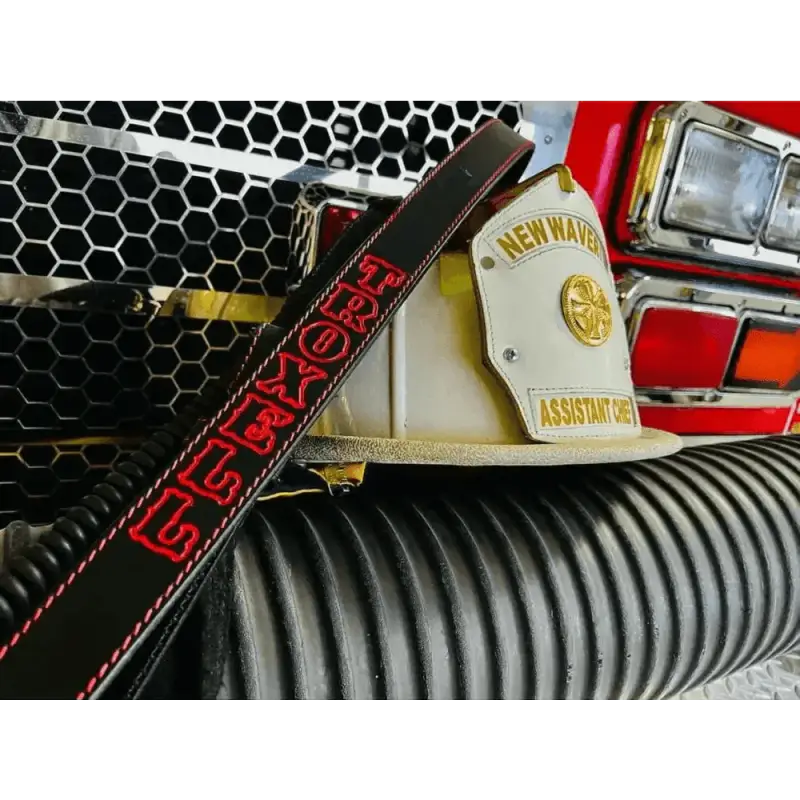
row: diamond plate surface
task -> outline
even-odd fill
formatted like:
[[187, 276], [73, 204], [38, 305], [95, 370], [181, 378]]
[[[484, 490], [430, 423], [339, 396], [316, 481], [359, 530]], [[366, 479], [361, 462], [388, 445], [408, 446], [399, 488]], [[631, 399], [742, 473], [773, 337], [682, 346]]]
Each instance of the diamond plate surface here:
[[800, 700], [800, 653], [786, 655], [747, 669], [726, 678], [713, 682], [695, 690], [682, 694], [678, 699], [685, 700]]

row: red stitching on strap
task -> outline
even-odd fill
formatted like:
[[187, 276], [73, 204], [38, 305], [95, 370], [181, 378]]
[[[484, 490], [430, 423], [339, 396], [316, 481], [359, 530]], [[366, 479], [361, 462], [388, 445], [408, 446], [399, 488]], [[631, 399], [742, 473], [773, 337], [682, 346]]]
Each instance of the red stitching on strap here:
[[[208, 539], [165, 591], [159, 596], [108, 661], [104, 662], [75, 699], [84, 699], [90, 695], [100, 679], [131, 645], [146, 627], [156, 611], [189, 573], [192, 567], [207, 551], [247, 499], [249, 492], [263, 480], [287, 449], [295, 443], [293, 439], [283, 444], [261, 471], [255, 481], [249, 484]], [[53, 602], [107, 543], [111, 541], [121, 528], [144, 502], [182, 463], [196, 444], [216, 423], [248, 388], [250, 380], [234, 393], [223, 407], [184, 448], [170, 466], [115, 525], [111, 530], [48, 599], [43, 608], [49, 608]], [[413, 277], [429, 260], [471, 209], [475, 201], [522, 151], [530, 147], [530, 143], [525, 143], [516, 149], [493, 173], [474, 195], [437, 241], [431, 250], [408, 276]], [[427, 183], [472, 139], [470, 138], [461, 143], [449, 156], [433, 169], [399, 205], [392, 215], [367, 239], [342, 270], [348, 269], [363, 256], [365, 252]], [[308, 309], [281, 341], [276, 349], [280, 348], [334, 288], [335, 284], [322, 293], [316, 305]], [[312, 416], [331, 391], [330, 386], [304, 415], [300, 427]], [[345, 371], [370, 341], [364, 339], [341, 368]], [[402, 295], [397, 295], [375, 324], [377, 328], [400, 301]], [[8, 644], [0, 650], [0, 662], [19, 641], [21, 634], [17, 633]], [[270, 358], [272, 353], [252, 371], [255, 376]], [[255, 337], [246, 358], [254, 351], [257, 337]], [[493, 120], [484, 125], [484, 130], [499, 121]], [[28, 622], [36, 622], [37, 617]]]

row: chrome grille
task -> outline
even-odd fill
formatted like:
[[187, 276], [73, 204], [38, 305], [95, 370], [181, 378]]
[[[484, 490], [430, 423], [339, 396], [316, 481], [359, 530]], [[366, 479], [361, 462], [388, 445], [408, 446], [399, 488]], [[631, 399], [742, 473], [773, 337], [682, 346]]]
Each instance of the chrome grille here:
[[0, 437], [9, 438], [38, 431], [56, 432], [66, 438], [112, 432], [121, 435], [148, 429], [171, 420], [210, 379], [219, 376], [230, 362], [232, 349], [249, 332], [247, 323], [127, 314], [121, 315], [30, 307], [0, 306], [0, 395]]
[[175, 161], [67, 143], [4, 135], [0, 144], [0, 272], [141, 285], [152, 285], [231, 292], [280, 293], [288, 252], [288, 230], [299, 185], [284, 181], [263, 182], [232, 171], [183, 164]]
[[501, 101], [455, 102], [277, 101], [13, 102], [0, 102], [0, 526], [20, 516], [33, 524], [45, 521], [91, 485], [128, 445], [176, 413], [232, 359], [229, 350], [249, 335], [255, 315], [193, 318], [191, 303], [174, 301], [174, 294], [223, 293], [248, 297], [283, 294], [291, 258], [289, 236], [298, 196], [305, 182], [324, 180], [335, 188], [400, 195], [486, 118], [498, 116], [513, 127], [521, 120], [521, 103]]

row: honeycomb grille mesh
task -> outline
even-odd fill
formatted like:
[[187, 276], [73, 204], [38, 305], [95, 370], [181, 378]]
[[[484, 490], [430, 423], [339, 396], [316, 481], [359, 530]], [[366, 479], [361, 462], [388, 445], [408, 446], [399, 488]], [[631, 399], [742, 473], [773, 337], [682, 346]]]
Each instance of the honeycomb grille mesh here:
[[211, 379], [219, 376], [249, 330], [249, 325], [216, 320], [101, 314], [80, 311], [0, 306], [0, 392], [4, 398], [0, 410], [0, 432], [7, 438], [37, 431], [57, 432], [67, 438], [110, 433], [125, 435], [168, 422]]
[[132, 285], [271, 294], [280, 292], [289, 251], [288, 240], [292, 208], [300, 186], [282, 180], [271, 184], [234, 172], [81, 145], [5, 135], [0, 142], [0, 272], [99, 281], [118, 281]]
[[[108, 291], [121, 285], [250, 294], [283, 294], [291, 255], [290, 233], [301, 184], [235, 172], [225, 166], [226, 151], [273, 157], [319, 168], [354, 171], [370, 176], [416, 181], [484, 120], [496, 116], [514, 127], [521, 119], [520, 101], [408, 102], [333, 101], [329, 102], [252, 101], [238, 102], [140, 101], [134, 102], [0, 101], [0, 112], [161, 137], [168, 152], [170, 139], [210, 146], [216, 167], [67, 141], [0, 132], [0, 282], [22, 275], [96, 282]], [[44, 523], [88, 488], [135, 439], [171, 417], [224, 368], [252, 329], [252, 323], [115, 313], [81, 308], [45, 308], [10, 302], [6, 293], [0, 305], [0, 527], [15, 518]]]

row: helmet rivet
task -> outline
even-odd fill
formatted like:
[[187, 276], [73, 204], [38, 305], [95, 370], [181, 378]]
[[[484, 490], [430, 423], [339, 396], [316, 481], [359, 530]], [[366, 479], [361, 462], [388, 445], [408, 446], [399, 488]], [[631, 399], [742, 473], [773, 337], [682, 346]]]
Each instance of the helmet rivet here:
[[515, 348], [509, 347], [503, 350], [503, 357], [506, 361], [510, 362], [514, 362], [518, 360], [520, 356], [519, 351]]
[[481, 257], [480, 263], [481, 267], [485, 269], [491, 269], [495, 267], [495, 262], [492, 258], [488, 256]]

